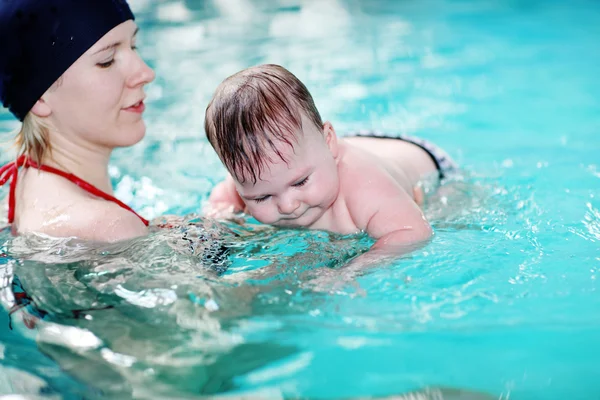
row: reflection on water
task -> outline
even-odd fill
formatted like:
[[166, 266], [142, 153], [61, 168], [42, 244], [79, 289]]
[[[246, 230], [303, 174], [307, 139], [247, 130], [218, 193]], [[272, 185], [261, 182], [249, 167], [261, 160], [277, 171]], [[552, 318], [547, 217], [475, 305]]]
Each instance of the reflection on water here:
[[[243, 320], [256, 315], [261, 296], [275, 297], [283, 294], [302, 291], [301, 283], [312, 268], [335, 267], [352, 256], [367, 248], [366, 238], [339, 238], [323, 232], [285, 232], [276, 236], [273, 229], [231, 224], [231, 230], [224, 225], [205, 223], [194, 217], [183, 233], [179, 228], [155, 233], [147, 237], [111, 245], [95, 245], [72, 239], [52, 239], [37, 235], [20, 236], [7, 241], [6, 255], [14, 260], [6, 264], [5, 284], [14, 279], [18, 286], [28, 297], [25, 317], [29, 326], [37, 329], [37, 344], [42, 352], [58, 362], [63, 370], [95, 389], [85, 396], [110, 395], [152, 394], [161, 398], [187, 394], [206, 394], [236, 389], [234, 378], [275, 361], [294, 356], [300, 351], [295, 345], [273, 342], [267, 338], [254, 337]], [[4, 289], [6, 305], [23, 303], [14, 288]], [[299, 301], [297, 313], [302, 313], [306, 305]], [[322, 299], [313, 298], [306, 300], [316, 306]]]
[[[458, 331], [475, 325], [481, 327], [515, 323], [519, 318], [510, 308], [489, 316], [481, 311], [522, 297], [502, 290], [499, 282], [507, 282], [513, 269], [499, 270], [483, 261], [491, 256], [502, 257], [495, 245], [499, 235], [518, 241], [519, 234], [504, 229], [537, 210], [534, 206], [519, 210], [521, 192], [512, 192], [482, 180], [461, 176], [446, 183], [428, 202], [426, 211], [437, 231], [433, 244], [406, 256], [404, 261], [350, 274], [341, 265], [367, 249], [373, 241], [364, 235], [339, 236], [325, 232], [269, 228], [248, 220], [225, 223], [207, 222], [193, 215], [182, 221], [185, 228], [157, 231], [146, 237], [111, 245], [85, 243], [74, 239], [52, 239], [37, 235], [9, 238], [6, 234], [6, 282], [12, 278], [29, 297], [28, 305], [12, 316], [22, 330], [24, 324], [35, 328], [38, 349], [60, 365], [60, 369], [87, 386], [77, 389], [88, 398], [119, 395], [159, 398], [233, 392], [254, 391], [285, 383], [276, 393], [295, 393], [291, 385], [316, 364], [319, 345], [334, 346], [345, 352], [369, 347], [397, 345], [392, 332]], [[4, 290], [4, 305], [16, 304], [14, 285]], [[475, 255], [454, 250], [472, 241], [476, 242]], [[324, 291], [320, 277], [332, 275], [337, 276]], [[528, 272], [521, 280], [540, 279]], [[477, 238], [483, 232], [492, 233], [488, 239]], [[453, 398], [449, 390], [444, 398]]]
[[[149, 218], [164, 214], [188, 215], [184, 228], [154, 232], [148, 237], [108, 246], [31, 236], [12, 239], [5, 229], [0, 234], [3, 308], [0, 324], [0, 393], [21, 393], [50, 398], [136, 397], [141, 398], [190, 398], [218, 393], [235, 396], [245, 393], [254, 398], [346, 398], [354, 396], [386, 396], [432, 386], [452, 386], [490, 393], [496, 398], [591, 398], [600, 393], [595, 364], [600, 355], [597, 274], [599, 265], [598, 146], [600, 83], [597, 77], [600, 6], [594, 2], [484, 1], [228, 0], [132, 0], [142, 30], [139, 36], [140, 53], [157, 70], [157, 80], [148, 88], [147, 137], [138, 147], [117, 150], [110, 171], [118, 196]], [[444, 147], [467, 171], [431, 195], [425, 210], [436, 231], [431, 243], [398, 261], [349, 272], [340, 266], [372, 244], [367, 237], [268, 228], [252, 221], [214, 223], [197, 217], [212, 186], [225, 174], [202, 132], [204, 109], [220, 80], [242, 68], [262, 62], [281, 63], [300, 77], [313, 93], [322, 115], [342, 133], [362, 128], [420, 135]], [[17, 127], [5, 111], [0, 111], [0, 133]], [[458, 392], [447, 389], [443, 398], [456, 398]], [[0, 161], [11, 158], [3, 146]]]

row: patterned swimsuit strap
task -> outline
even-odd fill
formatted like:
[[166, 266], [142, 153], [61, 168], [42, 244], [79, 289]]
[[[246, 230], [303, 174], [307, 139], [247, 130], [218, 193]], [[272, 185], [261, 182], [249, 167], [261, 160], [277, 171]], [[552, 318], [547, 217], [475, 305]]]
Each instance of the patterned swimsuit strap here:
[[127, 210], [133, 213], [148, 227], [149, 221], [138, 214], [131, 208], [113, 196], [108, 194], [76, 176], [46, 165], [39, 165], [27, 157], [22, 155], [15, 161], [0, 167], [0, 186], [4, 185], [10, 178], [11, 180], [9, 191], [9, 198], [8, 221], [10, 223], [14, 222], [15, 200], [15, 192], [18, 176], [18, 171], [20, 167], [31, 167], [46, 172], [58, 175], [70, 181], [89, 193], [95, 196], [114, 203]]

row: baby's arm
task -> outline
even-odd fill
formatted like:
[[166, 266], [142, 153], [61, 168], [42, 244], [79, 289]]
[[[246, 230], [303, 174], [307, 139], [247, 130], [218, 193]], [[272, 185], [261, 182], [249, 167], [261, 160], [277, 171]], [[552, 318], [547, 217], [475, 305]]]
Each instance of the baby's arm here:
[[209, 214], [219, 213], [224, 210], [227, 210], [235, 212], [243, 211], [245, 208], [245, 204], [237, 192], [234, 181], [231, 175], [229, 173], [225, 180], [217, 184], [213, 189], [209, 197], [208, 201], [210, 208]]
[[424, 242], [431, 237], [432, 231], [419, 206], [410, 198], [406, 192], [402, 191], [402, 194], [392, 201], [385, 201], [374, 213], [371, 217], [367, 225], [367, 233], [377, 240], [372, 249], [388, 249], [390, 250], [408, 248], [406, 247]]
[[407, 193], [401, 186], [391, 182], [383, 182], [375, 188], [370, 185], [359, 190], [353, 190], [348, 202], [349, 210], [355, 221], [366, 230], [368, 234], [377, 240], [371, 250], [380, 250], [386, 253], [398, 255], [409, 251], [419, 244], [428, 240], [432, 234], [432, 229], [423, 214], [421, 209], [414, 201], [412, 195]]
[[[400, 186], [391, 182], [373, 184], [370, 182], [352, 186], [352, 192], [346, 198], [346, 203], [351, 216], [359, 228], [363, 228], [376, 241], [369, 251], [353, 259], [341, 269], [325, 271], [318, 278], [311, 281], [314, 290], [334, 291], [352, 281], [369, 267], [382, 265], [394, 262], [401, 256], [414, 250], [425, 243], [432, 236], [432, 230], [422, 213], [420, 208], [409, 194]], [[359, 288], [356, 293], [361, 293]]]

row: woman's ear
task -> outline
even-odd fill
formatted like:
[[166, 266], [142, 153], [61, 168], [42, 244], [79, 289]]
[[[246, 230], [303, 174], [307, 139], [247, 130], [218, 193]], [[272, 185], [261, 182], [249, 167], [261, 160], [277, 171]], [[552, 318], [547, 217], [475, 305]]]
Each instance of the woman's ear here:
[[47, 117], [52, 114], [52, 112], [50, 107], [41, 97], [34, 105], [31, 110], [30, 112], [31, 112], [35, 115], [42, 118]]
[[335, 130], [330, 122], [326, 121], [323, 125], [323, 130], [325, 139], [329, 149], [335, 160], [338, 156], [338, 145], [337, 136]]

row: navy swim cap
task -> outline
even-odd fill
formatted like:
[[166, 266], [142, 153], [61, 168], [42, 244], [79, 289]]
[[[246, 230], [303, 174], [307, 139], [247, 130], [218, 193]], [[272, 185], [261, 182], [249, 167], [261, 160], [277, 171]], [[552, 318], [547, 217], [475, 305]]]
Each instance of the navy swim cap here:
[[70, 66], [93, 45], [114, 27], [134, 17], [125, 0], [0, 0], [0, 101], [22, 122], [35, 103]]

